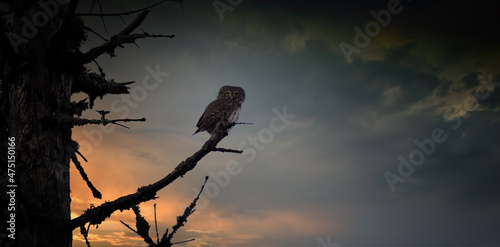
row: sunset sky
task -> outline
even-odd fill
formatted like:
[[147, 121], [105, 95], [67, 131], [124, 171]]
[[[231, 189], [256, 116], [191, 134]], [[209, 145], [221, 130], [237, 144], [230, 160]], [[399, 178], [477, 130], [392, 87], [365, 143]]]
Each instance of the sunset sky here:
[[[246, 246], [250, 247], [303, 246], [500, 246], [500, 32], [500, 10], [487, 1], [333, 1], [217, 1], [203, 1], [167, 2], [152, 9], [140, 29], [153, 34], [176, 34], [175, 38], [144, 39], [116, 50], [116, 57], [102, 56], [97, 60], [108, 78], [118, 82], [135, 81], [128, 96], [110, 95], [96, 101], [95, 110], [111, 110], [109, 118], [146, 118], [147, 122], [125, 123], [129, 130], [117, 125], [74, 127], [73, 136], [88, 161], [82, 163], [91, 181], [103, 194], [103, 199], [95, 199], [75, 168], [71, 167], [72, 217], [78, 216], [86, 209], [134, 192], [140, 187], [157, 181], [172, 171], [175, 166], [198, 150], [210, 136], [205, 132], [193, 136], [199, 117], [223, 85], [242, 86], [247, 94], [239, 120], [253, 125], [236, 125], [218, 146], [244, 150], [243, 154], [211, 153], [186, 175], [158, 193], [159, 199], [140, 204], [142, 213], [152, 226], [149, 234], [155, 239], [153, 205], [157, 204], [157, 222], [160, 236], [174, 225], [178, 216], [197, 194], [207, 174], [210, 178], [194, 213], [175, 237], [175, 241], [195, 240], [178, 246]], [[120, 219], [135, 228], [135, 216], [131, 210], [115, 213], [98, 228], [91, 226], [89, 239], [93, 247], [108, 246], [147, 246], [141, 238], [121, 224]], [[85, 24], [106, 37], [116, 34], [138, 14], [123, 17], [105, 17], [107, 34], [99, 17], [83, 17]], [[103, 13], [115, 13], [142, 8], [156, 1], [117, 1], [101, 1]], [[83, 52], [104, 41], [89, 32]], [[74, 231], [74, 247], [86, 246], [79, 229]], [[91, 1], [81, 1], [78, 13], [89, 13]], [[101, 118], [97, 112], [87, 111], [83, 117], [93, 119]], [[79, 93], [73, 100], [82, 100], [87, 96]]]

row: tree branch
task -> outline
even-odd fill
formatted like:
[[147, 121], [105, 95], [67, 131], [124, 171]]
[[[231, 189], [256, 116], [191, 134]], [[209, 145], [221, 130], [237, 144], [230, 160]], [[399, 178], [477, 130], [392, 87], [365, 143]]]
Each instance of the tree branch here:
[[[205, 175], [205, 180], [198, 195], [194, 198], [190, 205], [185, 209], [183, 214], [177, 217], [177, 222], [172, 228], [172, 232], [168, 235], [168, 227], [160, 242], [160, 240], [157, 240], [157, 243], [154, 243], [149, 234], [150, 225], [140, 213], [139, 205], [132, 206], [132, 210], [133, 210], [136, 216], [136, 231], [127, 224], [122, 221], [119, 221], [123, 224], [128, 228], [143, 238], [146, 243], [148, 243], [149, 247], [164, 247], [171, 246], [176, 243], [172, 243], [172, 239], [175, 234], [179, 228], [183, 226], [187, 222], [187, 218], [195, 211], [194, 209], [199, 198], [206, 184], [209, 177]], [[156, 223], [156, 204], [154, 204], [155, 212], [155, 225]], [[195, 240], [193, 239], [183, 241], [178, 243], [182, 243]], [[158, 239], [158, 235], [157, 226], [156, 227], [156, 234]]]
[[[77, 13], [76, 16], [97, 16], [101, 17], [108, 16], [116, 16], [127, 15], [139, 12], [150, 9], [167, 1], [167, 0], [162, 0], [158, 2], [147, 7], [146, 7], [136, 10], [124, 12], [112, 13]], [[179, 2], [182, 4], [183, 0], [168, 0], [168, 1]]]
[[149, 235], [149, 233], [150, 225], [140, 213], [140, 211], [139, 206], [136, 205], [132, 207], [132, 209], [136, 216], [136, 225], [137, 231], [135, 231], [137, 234], [143, 238], [145, 242], [149, 244], [149, 246], [154, 246], [155, 244]]
[[107, 80], [103, 77], [95, 73], [84, 73], [76, 80], [72, 88], [72, 93], [85, 92], [89, 97], [89, 108], [93, 108], [94, 101], [98, 97], [102, 98], [105, 94], [125, 94], [129, 93], [128, 89], [130, 88], [127, 86], [135, 82], [134, 81], [118, 83], [113, 80]]
[[76, 154], [76, 150], [70, 157], [83, 179], [87, 184], [87, 185], [91, 190], [94, 197], [95, 198], [101, 199], [102, 198], [102, 194], [96, 189], [89, 179], [83, 168], [78, 160]]
[[113, 201], [105, 203], [97, 207], [88, 209], [80, 216], [68, 222], [68, 230], [72, 231], [74, 229], [86, 223], [95, 224], [101, 224], [106, 218], [110, 217], [113, 212], [117, 210], [124, 210], [129, 208], [142, 202], [148, 201], [156, 198], [156, 193], [174, 181], [178, 178], [183, 176], [195, 167], [199, 161], [209, 153], [216, 150], [216, 145], [224, 138], [228, 135], [228, 130], [236, 124], [234, 123], [228, 123], [227, 118], [223, 118], [217, 125], [213, 134], [198, 151], [179, 164], [175, 169], [162, 179], [152, 184], [139, 188], [137, 192], [119, 198]]
[[203, 191], [209, 177], [205, 175], [205, 180], [203, 185], [202, 186], [200, 191], [193, 201], [192, 202], [185, 210], [183, 214], [183, 215], [177, 217], [177, 223], [172, 228], [172, 232], [164, 239], [163, 237], [161, 243], [165, 244], [168, 246], [172, 245], [171, 244], [171, 240], [173, 236], [180, 227], [184, 226], [184, 223], [187, 222], [187, 218], [195, 211], [194, 209], [199, 198], [202, 192]]
[[87, 119], [72, 117], [59, 117], [58, 119], [59, 121], [66, 122], [73, 125], [74, 126], [81, 126], [89, 124], [103, 125], [105, 126], [108, 124], [114, 124], [128, 129], [128, 127], [120, 124], [117, 122], [145, 122], [146, 120], [145, 118], [135, 119], [128, 119], [130, 118], [122, 119], [116, 119], [112, 120], [106, 119]]
[[140, 14], [138, 15], [136, 19], [135, 19], [119, 33], [111, 37], [111, 39], [97, 47], [90, 49], [87, 53], [83, 54], [82, 60], [83, 64], [85, 64], [91, 61], [104, 53], [113, 54], [115, 48], [122, 44], [121, 40], [127, 36], [141, 24], [147, 16], [150, 10], [145, 10]]
[[90, 62], [101, 55], [105, 53], [109, 54], [114, 57], [114, 50], [123, 44], [128, 43], [134, 43], [136, 39], [151, 37], [165, 37], [174, 38], [176, 35], [152, 35], [145, 32], [141, 34], [131, 34], [144, 20], [148, 14], [150, 10], [143, 10], [141, 14], [138, 15], [136, 19], [135, 19], [119, 33], [113, 36], [107, 41], [100, 45], [91, 49], [83, 55], [81, 61], [83, 65]]
[[240, 154], [244, 152], [241, 150], [228, 149], [224, 148], [215, 148], [214, 151], [223, 152], [227, 152], [236, 153]]
[[88, 109], [89, 109], [89, 103], [85, 101], [88, 99], [86, 98], [75, 103], [74, 101], [70, 102], [69, 106], [66, 111], [69, 114], [67, 115], [72, 115], [81, 116], [83, 112], [84, 111]]
[[68, 151], [70, 159], [74, 163], [76, 167], [83, 179], [87, 184], [87, 185], [91, 190], [93, 194], [94, 197], [97, 198], [101, 199], [102, 198], [102, 194], [96, 189], [89, 179], [77, 157], [76, 154], [78, 154], [87, 162], [86, 158], [82, 156], [80, 152], [78, 151], [79, 147], [79, 144], [75, 141], [72, 140], [70, 144], [66, 146], [66, 150]]
[[106, 42], [107, 41], [108, 41], [107, 39], [94, 30], [89, 27], [85, 26], [82, 27], [87, 31], [94, 33], [95, 35], [99, 37]]
[[86, 243], [88, 247], [90, 247], [90, 242], [88, 240], [88, 229], [86, 230], [84, 225], [80, 226], [80, 232], [84, 237]]
[[129, 229], [135, 233], [139, 235], [139, 233], [129, 225], [126, 223], [120, 220], [120, 222], [124, 225]]

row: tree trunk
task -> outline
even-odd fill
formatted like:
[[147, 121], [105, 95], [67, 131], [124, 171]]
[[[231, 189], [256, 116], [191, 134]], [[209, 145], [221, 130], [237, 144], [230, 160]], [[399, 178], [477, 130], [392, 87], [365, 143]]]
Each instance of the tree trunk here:
[[72, 238], [72, 232], [65, 230], [65, 226], [70, 219], [69, 150], [71, 139], [71, 128], [58, 123], [51, 118], [52, 114], [63, 113], [61, 107], [69, 105], [70, 99], [70, 83], [53, 72], [41, 63], [31, 71], [27, 71], [8, 84], [8, 98], [9, 104], [8, 124], [9, 136], [15, 137], [16, 153], [16, 164], [15, 187], [16, 205], [15, 211], [16, 219], [16, 240], [17, 246], [71, 246]]
[[[14, 195], [15, 208], [2, 209], [10, 221], [15, 220], [15, 241], [10, 236], [2, 240], [2, 246], [72, 246], [72, 233], [67, 227], [70, 217], [70, 188], [69, 167], [72, 148], [71, 133], [71, 126], [56, 120], [58, 116], [67, 116], [70, 105], [71, 90], [75, 68], [68, 54], [73, 54], [77, 45], [81, 41], [79, 36], [72, 35], [71, 30], [78, 33], [79, 29], [69, 26], [79, 24], [75, 21], [64, 22], [72, 12], [67, 10], [78, 2], [25, 0], [23, 1], [8, 1], [1, 4], [6, 14], [1, 21], [0, 29], [6, 31], [0, 36], [2, 65], [1, 90], [1, 120], [5, 125], [0, 132], [4, 149], [6, 136], [15, 138], [15, 166], [11, 172], [15, 172], [15, 177], [8, 177], [2, 167], [2, 178], [6, 178], [2, 184], [11, 194], [2, 193], [2, 198], [6, 196], [11, 203]], [[6, 148], [0, 152], [7, 152]]]

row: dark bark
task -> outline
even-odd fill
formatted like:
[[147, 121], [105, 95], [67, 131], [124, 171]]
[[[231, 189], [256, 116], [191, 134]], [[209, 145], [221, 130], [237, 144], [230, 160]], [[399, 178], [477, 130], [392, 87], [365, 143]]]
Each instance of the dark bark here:
[[51, 73], [41, 66], [35, 71], [26, 73], [9, 83], [8, 97], [10, 102], [9, 106], [8, 123], [9, 136], [15, 137], [16, 141], [16, 193], [17, 201], [16, 212], [16, 241], [19, 246], [71, 246], [72, 237], [71, 232], [64, 231], [63, 225], [70, 219], [70, 200], [69, 163], [70, 155], [65, 147], [71, 144], [71, 126], [62, 124], [54, 124], [47, 118], [51, 113], [60, 111], [58, 105], [69, 105], [70, 97], [68, 85], [72, 83], [58, 81], [58, 75]]
[[[67, 63], [57, 58], [69, 58], [82, 39], [72, 36], [61, 39], [61, 33], [69, 34], [69, 30], [78, 31], [78, 27], [73, 26], [75, 22], [64, 22], [69, 7], [75, 4], [58, 5], [58, 10], [29, 34], [26, 30], [26, 19], [33, 21], [32, 16], [42, 13], [37, 1], [24, 1], [20, 2], [10, 1], [8, 5], [12, 14], [13, 23], [5, 23], [6, 18], [2, 18], [2, 43], [1, 54], [8, 54], [2, 69], [2, 113], [5, 124], [2, 138], [6, 136], [15, 138], [15, 173], [14, 180], [7, 183], [15, 185], [15, 209], [6, 213], [15, 213], [15, 242], [10, 238], [2, 240], [6, 246], [30, 246], [71, 246], [72, 234], [64, 230], [64, 226], [70, 219], [69, 154], [65, 147], [71, 144], [71, 125], [54, 122], [49, 118], [50, 114], [67, 114], [63, 111], [70, 105], [71, 87], [75, 68], [73, 63]], [[23, 41], [12, 43], [14, 35]], [[7, 177], [2, 168], [2, 179]], [[2, 220], [2, 232], [5, 228], [3, 224], [7, 221]], [[2, 198], [7, 194], [2, 193]]]

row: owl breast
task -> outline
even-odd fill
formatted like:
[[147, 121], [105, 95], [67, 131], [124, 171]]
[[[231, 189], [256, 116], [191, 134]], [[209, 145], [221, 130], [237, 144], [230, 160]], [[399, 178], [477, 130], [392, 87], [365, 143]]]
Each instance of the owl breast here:
[[241, 110], [241, 107], [238, 107], [236, 110], [232, 111], [228, 117], [228, 121], [231, 122], [237, 123], [235, 122], [237, 122], [239, 118], [239, 114]]

